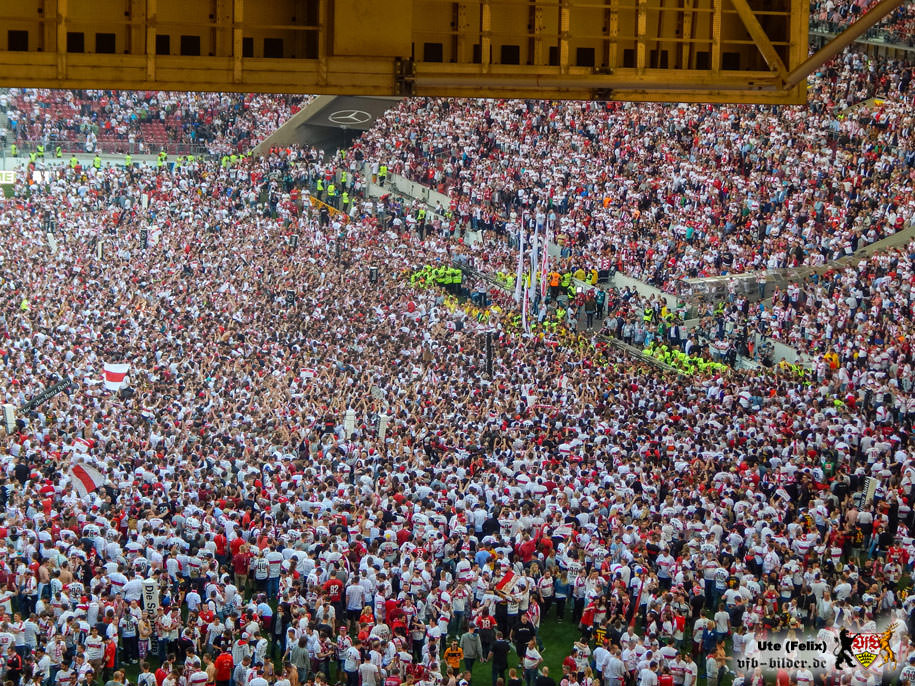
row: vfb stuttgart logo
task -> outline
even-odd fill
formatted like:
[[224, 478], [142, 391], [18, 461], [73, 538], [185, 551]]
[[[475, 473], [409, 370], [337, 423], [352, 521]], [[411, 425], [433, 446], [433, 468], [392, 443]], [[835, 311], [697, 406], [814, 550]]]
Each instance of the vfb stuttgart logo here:
[[[835, 668], [838, 669], [845, 665], [854, 669], [853, 658], [866, 669], [873, 667], [887, 666], [893, 671], [897, 666], [895, 653], [891, 645], [892, 636], [896, 627], [895, 623], [886, 630], [880, 633], [852, 633], [843, 628], [839, 636], [840, 644], [838, 648]], [[878, 664], [874, 664], [878, 659], [882, 660]]]

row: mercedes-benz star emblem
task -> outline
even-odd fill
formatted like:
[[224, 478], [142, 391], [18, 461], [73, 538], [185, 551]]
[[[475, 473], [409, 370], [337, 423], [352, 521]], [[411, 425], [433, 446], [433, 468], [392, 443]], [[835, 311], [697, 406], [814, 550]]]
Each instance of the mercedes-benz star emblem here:
[[364, 124], [369, 122], [372, 118], [371, 114], [362, 110], [354, 109], [348, 109], [332, 112], [327, 118], [330, 122], [347, 126]]

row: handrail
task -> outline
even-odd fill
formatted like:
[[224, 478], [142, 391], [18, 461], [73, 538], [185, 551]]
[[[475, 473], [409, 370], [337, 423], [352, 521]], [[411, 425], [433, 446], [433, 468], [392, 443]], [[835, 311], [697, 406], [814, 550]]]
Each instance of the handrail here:
[[[83, 155], [102, 154], [127, 154], [136, 155], [141, 154], [156, 155], [160, 150], [153, 146], [147, 146], [141, 153], [138, 143], [126, 141], [98, 141], [92, 150], [86, 150], [85, 141], [70, 139], [50, 139], [46, 142], [39, 140], [8, 140], [6, 146], [0, 146], [0, 151], [11, 156], [12, 145], [16, 145], [18, 154], [24, 156], [37, 151], [38, 145], [44, 145], [45, 158], [55, 157], [56, 147], [61, 146], [61, 156], [75, 154]], [[182, 155], [205, 156], [210, 157], [210, 152], [204, 144], [178, 143], [169, 143], [164, 146], [165, 152], [170, 156]]]
[[[900, 36], [896, 35], [892, 30], [878, 27], [870, 29], [853, 42], [880, 46], [915, 53], [915, 44], [900, 42]], [[820, 20], [810, 19], [810, 35], [833, 37], [844, 31], [846, 25], [826, 20]]]

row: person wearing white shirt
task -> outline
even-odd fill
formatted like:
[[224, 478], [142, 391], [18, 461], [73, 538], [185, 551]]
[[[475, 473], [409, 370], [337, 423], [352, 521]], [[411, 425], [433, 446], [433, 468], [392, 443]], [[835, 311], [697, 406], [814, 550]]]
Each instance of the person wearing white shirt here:
[[[606, 665], [603, 673], [604, 683], [608, 686], [620, 686], [623, 682], [623, 678], [627, 668], [620, 656], [619, 649], [615, 646], [611, 648], [611, 655], [606, 661]], [[633, 666], [629, 671], [634, 668], [634, 663]]]
[[543, 660], [542, 656], [537, 649], [535, 640], [531, 639], [524, 652], [522, 662], [522, 666], [524, 670], [524, 675], [527, 686], [533, 686], [533, 683], [537, 676], [537, 671]]
[[603, 645], [598, 645], [593, 652], [593, 658], [596, 674], [596, 675], [601, 683], [603, 680], [603, 674], [606, 668], [607, 664], [611, 657], [610, 651]]
[[189, 611], [192, 612], [197, 612], [202, 601], [201, 596], [193, 587], [185, 596], [185, 602]]
[[814, 679], [811, 671], [805, 667], [797, 670], [795, 678], [797, 686], [813, 686]]
[[267, 652], [269, 646], [269, 642], [267, 638], [263, 636], [260, 636], [255, 643], [254, 651], [253, 664], [256, 666], [261, 666], [264, 664]]
[[42, 647], [36, 648], [35, 657], [34, 674], [41, 676], [41, 683], [47, 683], [50, 678], [51, 660], [49, 656]]
[[657, 686], [658, 680], [656, 672], [657, 666], [653, 660], [647, 666], [643, 667], [639, 673], [639, 686]]
[[361, 678], [361, 686], [378, 686], [379, 682], [381, 681], [382, 675], [380, 668], [369, 660], [370, 659], [366, 658], [360, 666], [358, 673]]
[[690, 655], [685, 657], [683, 686], [696, 686], [698, 679], [698, 667]]
[[359, 680], [360, 653], [357, 645], [351, 645], [342, 653], [343, 665], [343, 669], [346, 674], [347, 686], [358, 686]]

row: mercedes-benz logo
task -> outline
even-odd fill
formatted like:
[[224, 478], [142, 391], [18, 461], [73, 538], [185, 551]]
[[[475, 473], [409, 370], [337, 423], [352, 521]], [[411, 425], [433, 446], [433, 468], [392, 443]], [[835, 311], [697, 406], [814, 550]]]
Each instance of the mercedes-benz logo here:
[[354, 109], [348, 109], [332, 112], [327, 118], [330, 122], [342, 125], [358, 125], [368, 123], [372, 118], [371, 114], [362, 110]]

